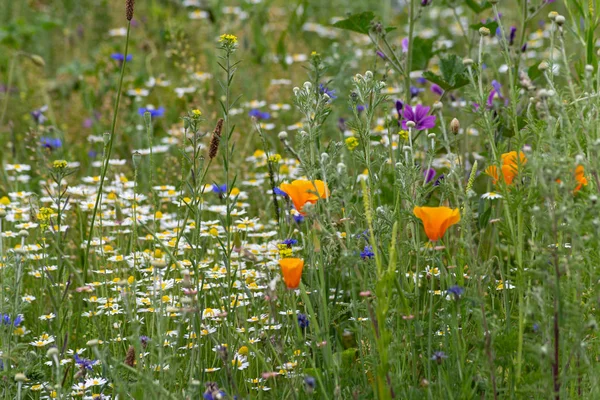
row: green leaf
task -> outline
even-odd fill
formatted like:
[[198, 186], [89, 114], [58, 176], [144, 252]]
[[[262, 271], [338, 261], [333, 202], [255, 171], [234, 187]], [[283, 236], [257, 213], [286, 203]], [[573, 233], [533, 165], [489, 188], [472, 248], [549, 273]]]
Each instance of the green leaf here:
[[480, 214], [478, 221], [478, 225], [479, 229], [484, 229], [487, 225], [490, 219], [492, 211], [492, 207], [488, 207], [484, 212]]
[[375, 17], [374, 13], [370, 11], [350, 15], [347, 19], [335, 22], [333, 26], [338, 28], [352, 31], [364, 34], [368, 34], [371, 27], [371, 22]]
[[434, 38], [428, 39], [424, 39], [417, 36], [413, 41], [413, 56], [411, 70], [425, 70], [427, 67], [429, 62], [433, 55], [433, 44], [435, 40]]
[[478, 1], [474, 0], [465, 0], [466, 5], [473, 11], [476, 13], [480, 13], [485, 10], [492, 7], [492, 6], [487, 0], [480, 4]]
[[468, 84], [469, 80], [467, 68], [463, 64], [462, 58], [454, 54], [452, 54], [447, 57], [442, 57], [440, 60], [440, 67], [441, 77], [429, 71], [424, 72], [423, 77], [436, 84], [446, 91], [460, 88]]
[[498, 29], [499, 25], [497, 21], [486, 21], [485, 23], [481, 22], [476, 24], [471, 24], [469, 27], [474, 30], [479, 31], [479, 29], [483, 27], [488, 28], [492, 35], [495, 35], [497, 29]]

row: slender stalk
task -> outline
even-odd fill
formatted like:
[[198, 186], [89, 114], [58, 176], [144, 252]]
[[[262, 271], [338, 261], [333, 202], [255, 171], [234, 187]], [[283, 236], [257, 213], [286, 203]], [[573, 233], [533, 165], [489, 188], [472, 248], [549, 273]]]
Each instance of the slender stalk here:
[[124, 58], [121, 66], [121, 70], [115, 103], [113, 111], [113, 118], [111, 127], [109, 143], [106, 148], [106, 153], [104, 157], [104, 162], [94, 207], [92, 214], [90, 228], [87, 240], [86, 250], [84, 255], [83, 276], [83, 285], [87, 280], [87, 271], [89, 267], [89, 257], [91, 241], [93, 236], [95, 221], [102, 194], [104, 183], [108, 169], [114, 141], [116, 125], [123, 81], [127, 59], [129, 44], [131, 21], [128, 21], [124, 55]]

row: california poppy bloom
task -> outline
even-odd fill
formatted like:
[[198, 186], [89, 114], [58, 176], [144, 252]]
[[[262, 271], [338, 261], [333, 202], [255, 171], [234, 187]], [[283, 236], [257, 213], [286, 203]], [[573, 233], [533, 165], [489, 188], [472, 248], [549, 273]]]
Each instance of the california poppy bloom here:
[[[521, 152], [517, 155], [516, 150], [511, 152], [502, 154], [501, 156], [502, 160], [502, 164], [501, 168], [502, 178], [507, 185], [510, 185], [519, 172], [519, 166], [525, 165], [527, 161], [525, 154]], [[493, 165], [486, 168], [485, 173], [493, 178], [493, 183], [496, 184], [500, 178], [500, 175], [497, 166]]]
[[575, 170], [575, 179], [578, 183], [578, 184], [574, 191], [575, 192], [579, 191], [582, 187], [583, 186], [587, 186], [588, 182], [587, 178], [584, 175], [584, 168], [582, 165], [578, 165]]
[[326, 185], [323, 181], [319, 180], [309, 181], [311, 180], [295, 180], [291, 183], [285, 183], [281, 184], [280, 189], [284, 192], [291, 198], [296, 210], [302, 214], [304, 214], [302, 210], [306, 203], [316, 203], [319, 198], [327, 198], [329, 195], [329, 191]]
[[299, 258], [284, 258], [279, 260], [280, 265], [284, 281], [288, 289], [296, 289], [299, 285], [301, 278], [303, 268], [304, 264], [304, 260]]
[[439, 207], [414, 207], [413, 212], [416, 217], [420, 219], [423, 223], [426, 235], [432, 241], [436, 241], [443, 237], [447, 229], [460, 221], [460, 213], [458, 209], [452, 209], [448, 207], [443, 206]]

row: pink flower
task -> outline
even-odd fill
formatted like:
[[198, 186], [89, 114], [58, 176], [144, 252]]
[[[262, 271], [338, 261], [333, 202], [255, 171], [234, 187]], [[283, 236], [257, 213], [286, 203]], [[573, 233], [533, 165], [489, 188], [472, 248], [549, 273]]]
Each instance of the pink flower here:
[[405, 125], [409, 121], [415, 122], [415, 130], [419, 130], [430, 129], [435, 127], [436, 120], [436, 116], [428, 115], [431, 107], [426, 107], [419, 104], [413, 109], [410, 105], [406, 105], [403, 111], [402, 129], [406, 130], [409, 128]]

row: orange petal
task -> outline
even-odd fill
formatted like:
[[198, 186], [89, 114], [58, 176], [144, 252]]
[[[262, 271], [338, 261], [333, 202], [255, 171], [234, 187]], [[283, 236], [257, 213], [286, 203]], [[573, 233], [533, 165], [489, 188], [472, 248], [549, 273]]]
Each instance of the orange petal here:
[[279, 261], [284, 281], [286, 285], [289, 289], [296, 289], [299, 285], [301, 278], [302, 272], [304, 265], [304, 260], [299, 258], [284, 258]]

